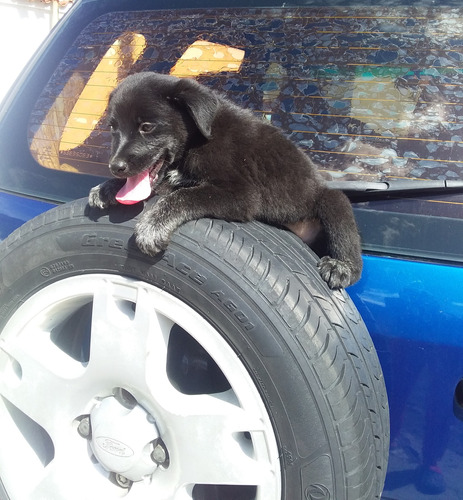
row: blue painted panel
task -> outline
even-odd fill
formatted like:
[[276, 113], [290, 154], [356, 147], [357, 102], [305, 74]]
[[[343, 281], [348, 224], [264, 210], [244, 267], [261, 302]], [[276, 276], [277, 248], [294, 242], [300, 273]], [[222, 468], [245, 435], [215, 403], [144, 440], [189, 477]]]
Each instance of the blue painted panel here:
[[41, 213], [54, 207], [55, 205], [53, 204], [15, 195], [0, 192], [0, 240], [5, 239], [9, 234], [20, 226], [25, 222]]
[[461, 408], [455, 410], [454, 399], [456, 385], [463, 377], [463, 268], [380, 257], [366, 256], [364, 260], [365, 267], [362, 280], [348, 290], [364, 319], [376, 345], [386, 379], [391, 415], [391, 450], [388, 474], [383, 498], [401, 500], [434, 498], [449, 500], [463, 499], [463, 425]]

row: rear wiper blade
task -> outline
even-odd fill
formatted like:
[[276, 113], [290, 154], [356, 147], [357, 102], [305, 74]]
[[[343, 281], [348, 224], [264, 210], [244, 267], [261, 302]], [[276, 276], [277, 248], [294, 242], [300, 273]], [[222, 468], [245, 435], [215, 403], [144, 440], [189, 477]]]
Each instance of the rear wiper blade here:
[[425, 193], [439, 191], [463, 191], [463, 180], [432, 180], [400, 179], [398, 180], [374, 182], [366, 181], [328, 181], [327, 186], [332, 189], [338, 189], [343, 191], [347, 194], [352, 193], [353, 196], [359, 195], [380, 194], [406, 193], [411, 192], [421, 192]]

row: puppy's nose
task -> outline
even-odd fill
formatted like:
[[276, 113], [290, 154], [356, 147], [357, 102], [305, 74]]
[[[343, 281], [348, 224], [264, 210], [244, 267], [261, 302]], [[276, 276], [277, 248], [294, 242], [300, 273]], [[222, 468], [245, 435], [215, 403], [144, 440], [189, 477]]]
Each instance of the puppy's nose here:
[[121, 176], [125, 174], [128, 170], [128, 166], [127, 162], [121, 159], [117, 159], [115, 160], [110, 162], [110, 166], [109, 167], [112, 174], [116, 176]]

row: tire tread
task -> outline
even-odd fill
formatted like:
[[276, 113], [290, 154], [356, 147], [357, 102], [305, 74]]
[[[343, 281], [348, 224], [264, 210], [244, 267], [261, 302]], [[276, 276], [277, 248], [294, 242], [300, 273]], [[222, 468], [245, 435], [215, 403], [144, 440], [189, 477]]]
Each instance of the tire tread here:
[[[384, 481], [388, 456], [389, 423], [388, 406], [385, 394], [384, 381], [376, 352], [362, 319], [345, 291], [331, 291], [320, 278], [316, 267], [317, 257], [294, 236], [283, 230], [277, 231], [259, 223], [239, 224], [220, 221], [198, 220], [193, 226], [185, 225], [178, 230], [178, 235], [200, 241], [205, 250], [212, 251], [261, 294], [280, 316], [308, 358], [312, 362], [320, 384], [331, 409], [348, 400], [352, 411], [348, 414], [337, 414], [333, 411], [332, 416], [336, 423], [339, 446], [342, 451], [351, 500], [379, 499]], [[301, 341], [308, 331], [314, 331], [310, 349], [309, 342]], [[211, 238], [211, 225], [217, 225], [217, 238]], [[362, 407], [368, 408], [368, 414], [361, 412]], [[228, 257], [231, 251], [233, 258]]]

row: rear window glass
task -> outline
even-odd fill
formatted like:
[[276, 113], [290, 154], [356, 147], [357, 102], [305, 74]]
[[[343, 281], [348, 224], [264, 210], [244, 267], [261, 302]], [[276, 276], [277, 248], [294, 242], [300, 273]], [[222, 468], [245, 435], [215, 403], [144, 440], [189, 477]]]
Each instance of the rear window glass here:
[[108, 95], [124, 77], [134, 72], [153, 71], [195, 78], [209, 86], [225, 93], [235, 102], [280, 127], [316, 160], [326, 180], [382, 180], [388, 178], [451, 179], [462, 178], [463, 156], [463, 9], [443, 7], [433, 8], [400, 7], [388, 8], [306, 8], [229, 9], [131, 12], [107, 14], [93, 21], [78, 37], [44, 89], [31, 114], [28, 132], [30, 150], [38, 163], [45, 168], [103, 176], [108, 175], [110, 134], [104, 118]]

